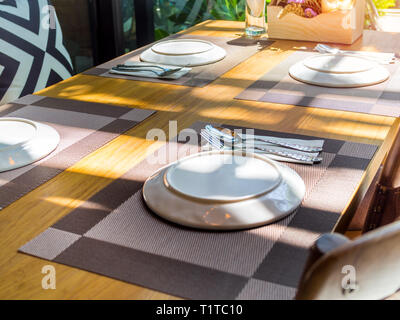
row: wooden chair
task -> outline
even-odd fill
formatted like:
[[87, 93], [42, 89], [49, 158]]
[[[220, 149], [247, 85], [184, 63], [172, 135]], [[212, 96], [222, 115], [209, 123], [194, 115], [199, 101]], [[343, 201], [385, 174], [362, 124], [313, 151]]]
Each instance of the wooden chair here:
[[326, 234], [320, 237], [312, 248], [298, 288], [296, 299], [386, 299], [396, 293], [400, 288], [400, 240], [400, 220], [388, 225], [367, 233], [352, 241], [340, 234]]
[[400, 218], [400, 207], [399, 209], [400, 200], [400, 128], [397, 128], [391, 149], [389, 150], [383, 163], [380, 167], [360, 204], [357, 209], [348, 230], [358, 230], [364, 233], [397, 220]]
[[368, 191], [363, 205], [366, 207], [366, 216], [363, 231], [364, 233], [397, 220], [400, 218], [400, 130], [398, 130], [395, 137], [394, 142], [387, 155], [386, 159], [377, 174], [372, 185]]

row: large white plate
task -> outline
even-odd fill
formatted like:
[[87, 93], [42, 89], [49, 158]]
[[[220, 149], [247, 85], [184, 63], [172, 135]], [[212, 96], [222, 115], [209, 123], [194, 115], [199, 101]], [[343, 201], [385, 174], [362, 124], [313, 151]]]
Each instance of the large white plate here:
[[[160, 43], [144, 51], [140, 56], [141, 61], [152, 63], [172, 65], [186, 67], [191, 67], [205, 65], [217, 62], [225, 58], [227, 52], [222, 48], [209, 42], [205, 44], [213, 47], [206, 51], [206, 45], [202, 46], [202, 50], [199, 48], [194, 48], [193, 46], [189, 46], [184, 50], [182, 45], [175, 51], [179, 54], [173, 54], [174, 50], [170, 46], [171, 41], [167, 41], [167, 44]], [[183, 43], [191, 43], [189, 39], [185, 40]], [[196, 51], [199, 53], [190, 53]], [[190, 40], [194, 42], [198, 40]]]
[[151, 47], [152, 51], [158, 54], [169, 55], [189, 55], [202, 53], [213, 49], [215, 46], [210, 42], [202, 40], [188, 39], [183, 39], [181, 40], [172, 40], [160, 42], [156, 44]]
[[303, 61], [301, 61], [290, 67], [289, 72], [290, 76], [296, 80], [306, 83], [326, 87], [340, 87], [344, 88], [361, 87], [381, 83], [389, 78], [390, 74], [386, 68], [378, 65], [366, 71], [351, 73], [334, 73], [322, 72], [311, 69], [306, 66]]
[[331, 73], [354, 73], [367, 71], [377, 66], [378, 65], [370, 60], [364, 58], [346, 55], [330, 54], [320, 54], [309, 57], [303, 61], [304, 65], [310, 69], [317, 71]]
[[[305, 193], [305, 186], [303, 181], [297, 173], [288, 167], [256, 154], [243, 154], [239, 152], [221, 151], [212, 151], [194, 155], [162, 168], [146, 180], [143, 189], [143, 194], [146, 204], [158, 215], [172, 222], [186, 226], [203, 229], [223, 230], [244, 229], [259, 226], [276, 221], [291, 213], [300, 205]], [[227, 168], [211, 168], [201, 183], [193, 179], [202, 174], [193, 166], [190, 174], [189, 164], [194, 164], [196, 158], [201, 159], [206, 163], [210, 163], [220, 156], [219, 163], [226, 161], [231, 157], [231, 163], [238, 163], [234, 166], [236, 174], [232, 175], [231, 164], [221, 164]], [[210, 190], [201, 190], [210, 186], [209, 182], [217, 182], [218, 186], [212, 188], [217, 192], [213, 195]], [[258, 172], [258, 176], [254, 176], [250, 165], [255, 165], [258, 169], [267, 171], [268, 173]], [[223, 173], [218, 179], [208, 173], [214, 171]], [[184, 175], [188, 178], [186, 182], [180, 180]], [[221, 193], [223, 187], [230, 191]], [[233, 181], [235, 188], [229, 186]], [[242, 180], [241, 175], [247, 178]], [[202, 171], [207, 166], [202, 166]], [[257, 177], [263, 182], [257, 181]], [[182, 172], [189, 170], [187, 173]]]
[[60, 140], [60, 137], [56, 130], [44, 124], [20, 118], [0, 118], [0, 172], [11, 170], [30, 164], [46, 156], [56, 148]]
[[173, 165], [166, 171], [165, 180], [166, 186], [184, 195], [197, 199], [223, 201], [237, 201], [260, 195], [274, 189], [281, 181], [281, 176], [279, 171], [275, 164], [271, 162], [252, 157], [234, 157], [230, 154], [218, 154], [220, 153], [203, 156], [195, 155], [182, 159]]

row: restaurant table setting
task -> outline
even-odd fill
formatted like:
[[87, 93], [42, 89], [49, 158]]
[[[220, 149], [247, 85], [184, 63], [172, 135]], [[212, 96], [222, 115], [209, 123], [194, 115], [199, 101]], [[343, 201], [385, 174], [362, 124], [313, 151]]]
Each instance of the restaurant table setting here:
[[103, 104], [39, 96], [29, 95], [0, 107], [0, 210], [4, 208], [29, 192], [48, 181], [86, 156], [140, 123], [156, 112], [151, 110], [114, 106]]
[[400, 116], [400, 65], [394, 53], [353, 51], [343, 50], [319, 43], [315, 48], [318, 53], [299, 50], [293, 53], [286, 59], [269, 71], [238, 95], [236, 99], [260, 101], [336, 110], [357, 112], [396, 117]]
[[[172, 139], [116, 180], [112, 182], [43, 232], [20, 248], [20, 252], [79, 268], [181, 297], [195, 299], [293, 299], [307, 256], [307, 250], [321, 233], [330, 231], [347, 205], [377, 149], [375, 145], [256, 129], [253, 136], [268, 141], [262, 143], [284, 148], [318, 149], [319, 161], [314, 163], [290, 162], [281, 157], [279, 162], [270, 159], [274, 154], [245, 152], [241, 150], [204, 150], [211, 146], [201, 133], [208, 128], [228, 129], [234, 132], [246, 132], [249, 128], [241, 128], [223, 124], [196, 122], [192, 126], [199, 138], [198, 143], [184, 142]], [[154, 161], [156, 156], [167, 155], [166, 163]]]
[[269, 46], [274, 42], [263, 38], [257, 39], [218, 37], [179, 34], [167, 37], [155, 43], [136, 50], [123, 56], [100, 65], [83, 73], [97, 76], [164, 83], [196, 87], [203, 87], [261, 50]]

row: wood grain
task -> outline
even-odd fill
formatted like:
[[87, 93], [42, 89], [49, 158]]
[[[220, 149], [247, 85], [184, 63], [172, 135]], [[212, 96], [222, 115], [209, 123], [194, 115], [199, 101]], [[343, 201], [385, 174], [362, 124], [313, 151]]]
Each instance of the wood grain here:
[[[256, 54], [204, 88], [199, 88], [79, 75], [36, 93], [40, 95], [158, 110], [157, 114], [85, 158], [64, 172], [25, 196], [0, 212], [0, 299], [162, 299], [174, 297], [77, 269], [17, 253], [19, 247], [43, 231], [128, 170], [145, 157], [147, 148], [154, 143], [145, 139], [148, 130], [159, 127], [167, 132], [169, 120], [176, 120], [180, 130], [199, 120], [220, 122], [251, 127], [369, 143], [383, 144], [370, 166], [363, 180], [336, 227], [337, 232], [345, 230], [363, 193], [371, 180], [392, 141], [394, 131], [400, 123], [394, 118], [363, 114], [250, 101], [234, 100], [235, 96], [299, 47], [314, 48], [314, 43], [279, 40], [273, 46]], [[340, 46], [346, 48], [389, 51], [400, 51], [400, 35], [383, 34], [375, 32], [365, 32], [364, 36], [351, 46]], [[233, 37], [242, 34], [244, 26], [241, 22], [216, 21], [206, 21], [186, 31], [188, 33], [215, 36]], [[54, 265], [57, 273], [57, 290], [44, 290], [41, 286], [41, 268], [48, 264]]]
[[304, 40], [322, 42], [331, 42], [336, 43], [351, 44], [360, 37], [363, 31], [365, 15], [365, 0], [357, 0], [354, 7], [350, 10], [346, 11], [339, 10], [327, 13], [322, 13], [311, 19], [305, 17], [301, 17], [293, 13], [289, 13], [281, 18], [278, 17], [283, 7], [269, 5], [267, 10], [268, 20], [268, 36], [271, 38], [281, 39]]

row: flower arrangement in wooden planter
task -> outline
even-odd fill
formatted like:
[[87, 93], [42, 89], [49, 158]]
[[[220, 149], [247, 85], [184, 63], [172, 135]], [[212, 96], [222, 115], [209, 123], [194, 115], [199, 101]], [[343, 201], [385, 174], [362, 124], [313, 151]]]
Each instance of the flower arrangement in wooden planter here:
[[268, 34], [269, 38], [296, 40], [350, 44], [356, 40], [362, 35], [364, 24], [364, 20], [365, 0], [272, 0], [270, 4], [267, 8], [268, 26]]

